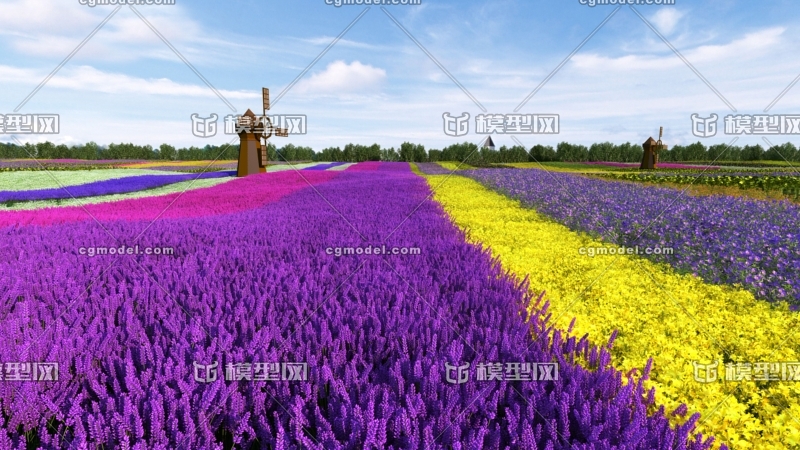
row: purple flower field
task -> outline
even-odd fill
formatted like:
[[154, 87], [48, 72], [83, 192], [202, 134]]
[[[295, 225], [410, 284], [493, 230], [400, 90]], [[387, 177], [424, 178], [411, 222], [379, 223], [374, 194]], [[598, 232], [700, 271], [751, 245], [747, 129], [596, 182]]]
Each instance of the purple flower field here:
[[430, 175], [445, 175], [450, 174], [454, 171], [446, 169], [440, 165], [435, 163], [416, 163], [417, 167], [424, 173]]
[[77, 198], [128, 193], [157, 188], [171, 184], [198, 179], [204, 179], [221, 178], [235, 176], [236, 171], [218, 171], [193, 174], [147, 175], [142, 175], [98, 181], [75, 186], [71, 186], [47, 189], [41, 189], [22, 191], [0, 191], [0, 202], [47, 200]]
[[[623, 385], [623, 375], [610, 367], [609, 351], [563, 335], [548, 326], [545, 300], [536, 314], [526, 318], [523, 306], [530, 300], [524, 283], [510, 278], [487, 251], [467, 242], [438, 205], [428, 199], [427, 182], [411, 173], [407, 164], [381, 164], [378, 171], [343, 171], [331, 180], [253, 210], [201, 218], [156, 220], [138, 243], [133, 241], [146, 223], [119, 220], [102, 223], [110, 236], [93, 220], [60, 225], [0, 228], [0, 299], [4, 316], [0, 337], [0, 361], [44, 361], [60, 363], [59, 380], [37, 383], [0, 383], [0, 448], [25, 448], [28, 437], [40, 448], [212, 449], [224, 447], [286, 449], [601, 449], [709, 449], [708, 439], [690, 437], [698, 416], [675, 429], [638, 379]], [[558, 363], [557, 379], [542, 381], [477, 381], [454, 384], [445, 381], [445, 365], [484, 362]], [[229, 363], [307, 362], [308, 381], [227, 381], [221, 376], [208, 384], [194, 380], [194, 364], [216, 364], [223, 373]], [[175, 256], [81, 256], [78, 247], [125, 245], [174, 247]], [[378, 245], [419, 248], [420, 255], [332, 256], [326, 248]], [[591, 371], [574, 364], [578, 357], [588, 360]]]
[[518, 171], [491, 169], [463, 172], [468, 176], [497, 191], [505, 194], [573, 229], [594, 234], [614, 244], [645, 247], [672, 247], [675, 254], [647, 255], [654, 260], [667, 263], [679, 270], [693, 273], [712, 283], [729, 284], [739, 283], [762, 299], [800, 304], [800, 206], [787, 202], [766, 202], [726, 196], [689, 197], [678, 190], [587, 178], [571, 174], [555, 173], [535, 169]]
[[304, 170], [325, 170], [340, 166], [345, 164], [347, 163], [341, 162], [331, 162], [333, 163], [329, 163], [321, 164], [303, 169]]

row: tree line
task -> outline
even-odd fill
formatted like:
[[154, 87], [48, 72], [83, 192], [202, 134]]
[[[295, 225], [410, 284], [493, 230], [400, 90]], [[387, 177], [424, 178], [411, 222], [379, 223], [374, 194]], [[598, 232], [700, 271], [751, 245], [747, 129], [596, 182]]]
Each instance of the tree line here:
[[[524, 162], [589, 162], [598, 161], [621, 162], [640, 162], [643, 154], [642, 146], [630, 143], [616, 144], [609, 142], [597, 143], [587, 146], [562, 142], [555, 147], [538, 144], [529, 149], [519, 146], [503, 146], [498, 149], [483, 148], [468, 142], [454, 144], [442, 149], [425, 149], [424, 145], [405, 142], [398, 148], [386, 148], [376, 144], [369, 145], [347, 144], [344, 148], [329, 147], [317, 152], [311, 148], [289, 144], [279, 148], [270, 143], [268, 147], [269, 159], [273, 161], [338, 161], [347, 162], [380, 161], [434, 162], [439, 161], [459, 161], [478, 166], [486, 164]], [[36, 158], [41, 159], [125, 160], [238, 160], [238, 144], [232, 145], [178, 148], [164, 143], [156, 149], [149, 145], [140, 146], [131, 143], [111, 144], [104, 147], [92, 142], [75, 146], [57, 145], [48, 142], [34, 144], [28, 143], [22, 146], [12, 143], [0, 143], [0, 159]], [[706, 146], [700, 141], [686, 146], [676, 145], [660, 153], [659, 160], [666, 162], [705, 161], [784, 161], [800, 161], [800, 152], [794, 144], [786, 143], [766, 149], [760, 145], [732, 146], [721, 144]]]

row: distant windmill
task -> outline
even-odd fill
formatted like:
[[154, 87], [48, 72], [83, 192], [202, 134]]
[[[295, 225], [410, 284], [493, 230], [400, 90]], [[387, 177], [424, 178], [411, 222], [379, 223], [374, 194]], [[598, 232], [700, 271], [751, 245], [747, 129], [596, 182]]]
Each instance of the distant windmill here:
[[659, 138], [657, 142], [651, 136], [643, 145], [644, 151], [642, 161], [640, 165], [640, 170], [657, 168], [659, 152], [668, 148], [662, 143], [663, 132], [663, 127], [660, 127]]
[[242, 177], [253, 174], [266, 172], [268, 157], [267, 147], [269, 139], [273, 134], [278, 137], [288, 137], [288, 130], [283, 128], [274, 128], [272, 122], [266, 113], [270, 108], [269, 88], [262, 88], [263, 110], [263, 116], [258, 117], [249, 109], [239, 118], [237, 131], [240, 138], [240, 147], [238, 163], [237, 176]]

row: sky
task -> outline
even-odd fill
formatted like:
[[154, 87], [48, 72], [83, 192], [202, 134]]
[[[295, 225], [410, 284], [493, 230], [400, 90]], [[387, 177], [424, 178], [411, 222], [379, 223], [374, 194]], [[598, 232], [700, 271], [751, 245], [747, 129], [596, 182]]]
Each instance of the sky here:
[[[270, 88], [273, 114], [306, 115], [306, 134], [271, 138], [278, 147], [290, 143], [321, 149], [350, 143], [396, 147], [407, 141], [438, 149], [460, 141], [480, 142], [485, 136], [477, 134], [475, 118], [482, 114], [558, 114], [559, 134], [493, 135], [495, 145], [554, 145], [563, 141], [587, 145], [602, 141], [641, 143], [664, 127], [664, 144], [729, 143], [738, 136], [724, 133], [724, 117], [729, 115], [800, 114], [800, 85], [787, 90], [800, 74], [800, 11], [795, 0], [675, 0], [674, 5], [588, 5], [588, 0], [446, 0], [423, 0], [417, 5], [328, 5], [325, 0], [175, 0], [175, 5], [83, 5], [90, 0], [1, 0], [0, 13], [0, 114], [59, 114], [59, 133], [48, 135], [16, 134], [19, 142], [49, 141], [71, 145], [93, 141], [101, 145], [126, 142], [144, 145], [204, 146], [238, 142], [237, 136], [223, 133], [223, 118], [250, 110], [261, 114], [261, 87]], [[469, 133], [463, 137], [446, 135], [443, 117], [445, 113], [455, 116], [470, 113]], [[719, 116], [717, 135], [703, 138], [694, 135], [691, 116]], [[218, 117], [217, 135], [202, 138], [193, 134], [192, 117]], [[770, 143], [800, 142], [800, 135], [768, 136]], [[740, 135], [737, 144], [766, 144], [762, 136]], [[0, 142], [13, 142], [11, 134], [0, 134]]]

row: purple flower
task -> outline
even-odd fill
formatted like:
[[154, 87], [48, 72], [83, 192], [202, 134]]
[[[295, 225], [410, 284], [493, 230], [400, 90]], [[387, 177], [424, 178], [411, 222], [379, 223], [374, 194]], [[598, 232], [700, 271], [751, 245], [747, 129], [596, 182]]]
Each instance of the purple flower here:
[[[74, 252], [75, 245], [110, 245], [115, 241], [90, 221], [48, 226], [2, 227], [4, 256], [0, 261], [0, 302], [4, 308], [0, 339], [0, 361], [30, 360], [57, 361], [61, 368], [59, 382], [0, 384], [0, 400], [4, 410], [0, 441], [15, 449], [25, 445], [26, 434], [39, 436], [44, 448], [122, 447], [133, 444], [150, 448], [219, 448], [225, 442], [248, 447], [347, 449], [373, 447], [394, 449], [493, 448], [667, 448], [708, 449], [710, 444], [690, 435], [695, 423], [673, 429], [663, 411], [647, 414], [654, 400], [639, 378], [623, 385], [623, 375], [611, 367], [609, 351], [549, 328], [544, 298], [531, 299], [526, 289], [494, 262], [487, 250], [467, 242], [438, 204], [430, 200], [427, 184], [404, 164], [384, 164], [376, 170], [344, 171], [329, 181], [288, 194], [279, 200], [254, 209], [198, 218], [171, 218], [151, 223], [139, 245], [179, 247], [180, 257], [156, 259], [141, 256], [82, 258]], [[444, 377], [446, 363], [502, 363], [559, 364], [550, 379], [535, 381], [478, 381], [474, 373], [465, 384], [450, 384]], [[226, 381], [224, 368], [230, 363], [306, 362], [309, 368], [307, 381]], [[420, 248], [420, 255], [363, 255], [336, 258], [324, 251], [328, 248], [379, 245]], [[111, 235], [129, 241], [143, 231], [141, 221], [103, 221]], [[194, 364], [220, 363], [219, 379], [208, 384], [194, 380]], [[591, 371], [571, 363], [583, 354], [592, 366]], [[531, 316], [521, 313], [532, 299], [539, 302]]]
[[[572, 174], [554, 173], [536, 169], [520, 170], [483, 169], [462, 172], [492, 189], [521, 201], [523, 205], [537, 210], [574, 230], [586, 232], [616, 245], [655, 249], [671, 248], [671, 253], [640, 255], [656, 261], [669, 264], [679, 271], [694, 273], [711, 283], [728, 284], [740, 283], [757, 297], [772, 301], [800, 302], [800, 244], [795, 237], [800, 231], [800, 206], [787, 202], [767, 202], [727, 196], [689, 196], [679, 190], [595, 179]], [[746, 273], [752, 270], [760, 275], [754, 278]]]

